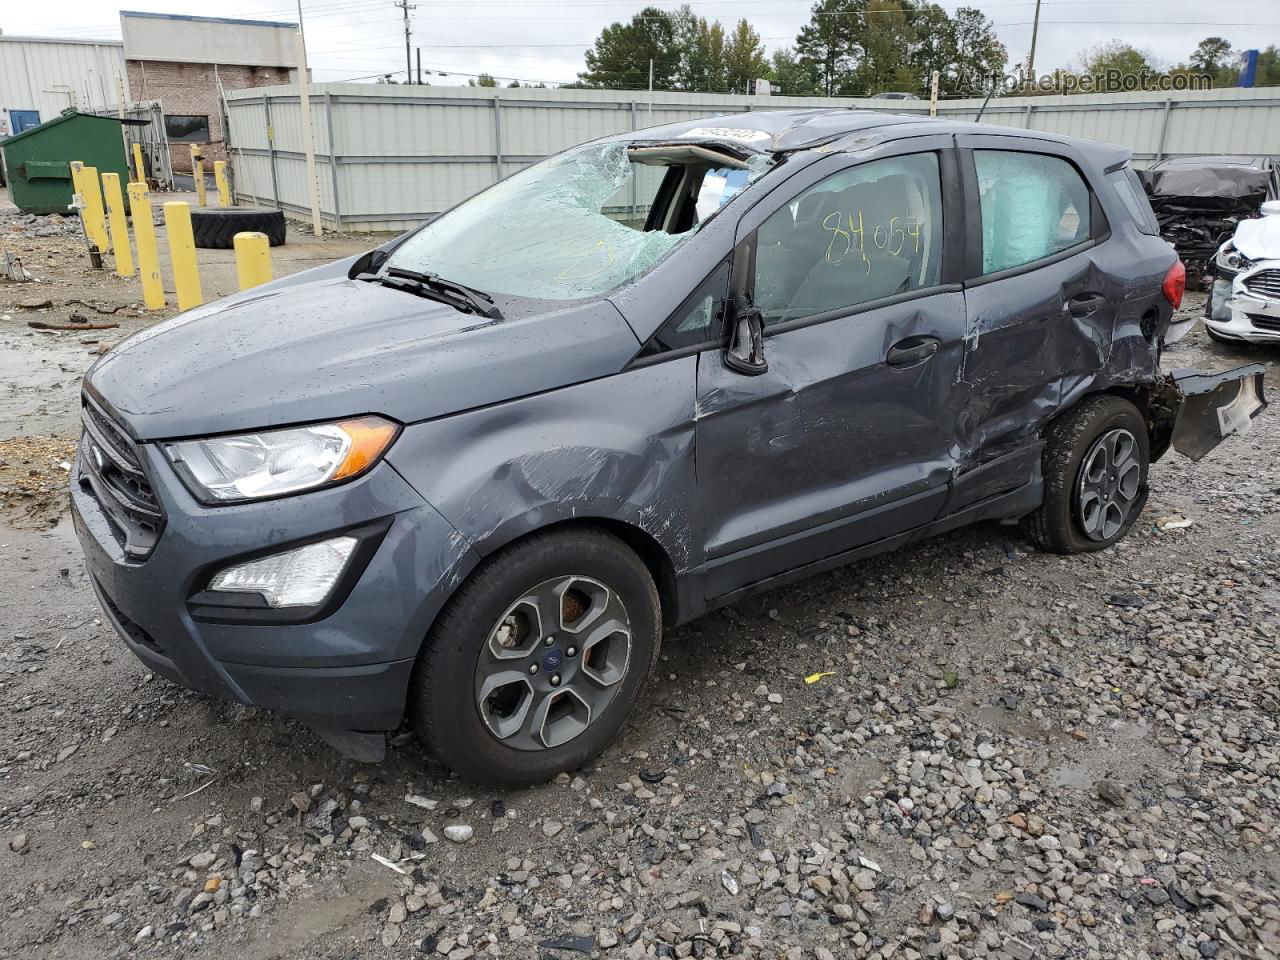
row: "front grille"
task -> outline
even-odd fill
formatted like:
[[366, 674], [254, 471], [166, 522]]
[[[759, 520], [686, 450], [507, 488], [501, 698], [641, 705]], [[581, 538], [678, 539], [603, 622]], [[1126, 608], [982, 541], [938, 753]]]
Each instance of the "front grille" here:
[[1274, 269], [1267, 269], [1259, 272], [1243, 280], [1243, 285], [1247, 292], [1258, 297], [1280, 299], [1280, 270]]
[[1253, 326], [1258, 329], [1274, 332], [1280, 332], [1280, 319], [1257, 314], [1246, 314]]
[[142, 463], [137, 447], [124, 430], [87, 396], [82, 399], [81, 484], [92, 492], [110, 521], [122, 548], [129, 559], [141, 560], [150, 555], [163, 528], [164, 517]]

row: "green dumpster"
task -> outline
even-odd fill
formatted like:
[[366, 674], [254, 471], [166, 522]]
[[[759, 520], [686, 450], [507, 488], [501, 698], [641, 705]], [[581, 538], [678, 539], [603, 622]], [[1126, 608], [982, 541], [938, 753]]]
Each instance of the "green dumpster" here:
[[33, 214], [67, 213], [73, 194], [69, 164], [77, 160], [96, 168], [99, 173], [115, 172], [127, 183], [130, 175], [121, 129], [121, 121], [115, 118], [84, 114], [68, 108], [59, 116], [0, 142], [12, 202], [22, 211]]

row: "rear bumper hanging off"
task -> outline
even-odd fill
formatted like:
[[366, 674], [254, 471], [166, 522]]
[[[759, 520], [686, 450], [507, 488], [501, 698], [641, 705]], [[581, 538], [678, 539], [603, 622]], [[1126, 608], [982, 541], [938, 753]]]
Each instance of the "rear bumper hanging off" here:
[[1209, 373], [1187, 369], [1174, 371], [1154, 386], [1151, 405], [1152, 459], [1159, 459], [1170, 446], [1194, 461], [1199, 461], [1228, 437], [1247, 432], [1253, 420], [1267, 408], [1264, 392], [1264, 365], [1251, 364], [1220, 373]]

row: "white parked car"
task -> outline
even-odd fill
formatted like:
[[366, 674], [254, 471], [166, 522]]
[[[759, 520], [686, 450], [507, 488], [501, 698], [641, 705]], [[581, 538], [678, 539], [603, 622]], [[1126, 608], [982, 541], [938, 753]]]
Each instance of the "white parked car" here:
[[1232, 239], [1220, 248], [1214, 259], [1215, 279], [1206, 309], [1205, 322], [1208, 333], [1214, 339], [1227, 342], [1280, 343], [1280, 201], [1268, 201], [1261, 206], [1262, 217], [1241, 221]]

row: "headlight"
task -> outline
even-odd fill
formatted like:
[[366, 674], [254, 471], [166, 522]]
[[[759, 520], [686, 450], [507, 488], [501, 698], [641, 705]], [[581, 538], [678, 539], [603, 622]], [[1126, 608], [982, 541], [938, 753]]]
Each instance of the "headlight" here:
[[398, 425], [375, 415], [338, 422], [164, 444], [164, 451], [193, 494], [204, 503], [215, 504], [269, 498], [324, 486], [359, 476], [376, 464], [395, 438]]
[[353, 536], [342, 536], [269, 556], [225, 569], [212, 578], [208, 590], [216, 592], [247, 593], [260, 594], [272, 608], [319, 605], [327, 598], [358, 542]]
[[1214, 261], [1215, 265], [1225, 275], [1232, 276], [1253, 266], [1253, 262], [1236, 250], [1233, 244], [1229, 243], [1219, 250]]

